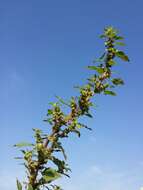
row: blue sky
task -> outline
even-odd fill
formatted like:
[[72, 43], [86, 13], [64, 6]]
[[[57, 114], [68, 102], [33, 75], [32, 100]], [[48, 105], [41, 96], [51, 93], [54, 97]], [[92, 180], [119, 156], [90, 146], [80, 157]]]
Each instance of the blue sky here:
[[110, 190], [139, 190], [143, 183], [143, 153], [142, 149], [143, 139], [143, 123], [142, 119], [143, 109], [142, 96], [143, 98], [143, 76], [142, 72], [143, 68], [142, 60], [143, 42], [143, 27], [142, 23], [143, 13], [142, 9], [143, 3], [141, 0], [119, 0], [90, 0], [54, 1], [44, 0], [40, 1], [36, 0], [27, 0], [23, 1], [13, 0], [0, 0], [0, 84], [1, 88], [0, 99], [0, 124], [1, 128], [0, 147], [1, 154], [0, 159], [0, 189], [5, 190], [15, 190], [15, 178], [20, 176], [23, 177], [23, 168], [12, 158], [19, 153], [11, 146], [22, 140], [24, 141], [32, 139], [32, 132], [31, 128], [46, 128], [47, 126], [41, 121], [45, 118], [48, 102], [54, 100], [54, 95], [59, 95], [66, 98], [76, 94], [73, 86], [79, 84], [84, 84], [85, 80], [90, 73], [86, 70], [86, 66], [90, 64], [95, 57], [98, 58], [103, 51], [103, 41], [97, 37], [102, 33], [104, 26], [111, 25], [119, 29], [122, 35], [126, 37], [126, 51], [131, 59], [131, 64], [125, 63], [120, 63], [117, 69], [120, 74], [125, 80], [125, 85], [117, 90], [119, 96], [115, 97], [98, 97], [95, 101], [98, 106], [96, 111], [95, 118], [88, 121], [89, 126], [93, 128], [93, 132], [83, 131], [81, 139], [73, 137], [65, 144], [66, 149], [69, 155], [69, 162], [72, 169], [71, 180], [64, 179], [60, 182], [65, 190], [83, 190], [87, 189]]

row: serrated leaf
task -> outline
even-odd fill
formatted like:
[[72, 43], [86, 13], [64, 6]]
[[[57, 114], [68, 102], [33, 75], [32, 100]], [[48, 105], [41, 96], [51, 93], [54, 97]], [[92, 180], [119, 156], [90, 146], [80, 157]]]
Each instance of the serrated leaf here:
[[16, 180], [17, 186], [17, 188], [18, 190], [22, 190], [22, 186], [18, 179]]
[[127, 55], [122, 51], [116, 51], [115, 53], [117, 57], [118, 57], [125, 61], [129, 61], [129, 59]]
[[104, 92], [105, 95], [109, 95], [116, 96], [116, 93], [112, 91], [106, 90]]
[[19, 148], [24, 147], [31, 146], [35, 146], [33, 144], [24, 142], [20, 142], [22, 143], [15, 144], [14, 146]]

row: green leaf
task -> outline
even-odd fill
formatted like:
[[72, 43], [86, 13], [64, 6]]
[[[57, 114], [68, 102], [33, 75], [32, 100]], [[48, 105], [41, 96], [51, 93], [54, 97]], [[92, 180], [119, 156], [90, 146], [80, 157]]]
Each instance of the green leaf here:
[[104, 56], [105, 58], [106, 53], [103, 53], [99, 59], [99, 60], [103, 60]]
[[70, 176], [66, 173], [65, 172], [71, 171], [67, 164], [64, 162], [66, 161], [60, 160], [57, 158], [53, 156], [51, 160], [52, 160], [54, 164], [58, 167], [58, 173], [63, 174], [61, 175], [65, 175], [68, 177]]
[[124, 83], [124, 81], [122, 79], [118, 78], [114, 78], [113, 80], [112, 78], [112, 83], [115, 85], [123, 85]]
[[116, 53], [115, 53], [117, 57], [118, 57], [125, 61], [129, 61], [129, 59], [127, 55], [122, 51], [116, 51]]
[[104, 92], [105, 95], [109, 95], [116, 96], [116, 93], [112, 91], [106, 90]]
[[100, 75], [101, 74], [104, 73], [104, 69], [99, 67], [93, 66], [88, 66], [88, 69], [97, 71]]
[[49, 109], [48, 108], [47, 115], [52, 115], [53, 114], [53, 110]]
[[104, 53], [97, 59], [93, 60], [93, 63], [103, 62], [106, 55], [106, 53]]
[[18, 179], [17, 178], [16, 184], [17, 182], [17, 188], [18, 190], [22, 190], [22, 186]]
[[43, 131], [37, 128], [33, 128], [33, 131], [38, 134], [41, 134], [42, 132]]
[[111, 60], [109, 60], [108, 63], [110, 66], [115, 65], [117, 63], [115, 61]]
[[106, 83], [103, 85], [104, 89], [105, 89], [109, 87], [109, 83]]
[[86, 127], [88, 126], [81, 123], [79, 123], [81, 127], [88, 129], [89, 130], [93, 130], [89, 127]]
[[28, 186], [28, 190], [34, 190], [32, 186], [29, 184]]
[[85, 113], [85, 117], [86, 116], [90, 118], [93, 118], [93, 116], [89, 113]]
[[65, 160], [67, 160], [67, 156], [63, 147], [61, 145], [61, 150], [63, 154]]
[[53, 119], [51, 118], [47, 118], [49, 119], [45, 119], [42, 121], [47, 122], [51, 125], [53, 124]]
[[65, 105], [69, 107], [71, 106], [61, 98], [62, 97], [57, 96], [56, 97], [59, 101], [60, 102]]
[[14, 157], [14, 159], [23, 159], [23, 157]]
[[115, 42], [115, 45], [124, 46], [126, 45], [122, 42]]
[[48, 104], [51, 105], [54, 107], [58, 106], [57, 105], [57, 103], [51, 102]]
[[[69, 125], [69, 130], [72, 132], [77, 134], [79, 138], [80, 136], [80, 132], [78, 130], [74, 129], [72, 125], [70, 127]], [[76, 125], [77, 125], [77, 124], [76, 123]]]
[[55, 180], [61, 177], [61, 175], [54, 169], [50, 168], [46, 168], [42, 173], [43, 178], [47, 183]]
[[98, 37], [102, 38], [105, 38], [106, 36], [103, 34]]
[[59, 158], [53, 157], [52, 158], [53, 163], [57, 166], [59, 171], [63, 171], [65, 168], [65, 162], [61, 160], [57, 159]]
[[23, 142], [19, 143], [14, 145], [14, 146], [19, 148], [24, 147], [30, 146], [34, 146], [34, 144]]
[[67, 156], [63, 147], [62, 148], [62, 143], [60, 142], [58, 142], [54, 145], [56, 145], [56, 147], [60, 149], [60, 150], [63, 154], [65, 161], [67, 158]]
[[79, 129], [83, 128], [82, 127], [79, 123], [75, 126]]
[[115, 36], [115, 38], [114, 36], [115, 40], [121, 40], [125, 39], [121, 36]]

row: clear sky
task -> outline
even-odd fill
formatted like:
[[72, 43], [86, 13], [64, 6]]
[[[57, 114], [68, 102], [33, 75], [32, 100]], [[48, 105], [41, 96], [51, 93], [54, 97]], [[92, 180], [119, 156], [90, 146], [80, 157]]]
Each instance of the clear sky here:
[[85, 67], [90, 64], [95, 57], [99, 57], [103, 50], [103, 41], [97, 37], [102, 33], [104, 27], [108, 25], [112, 25], [120, 30], [122, 35], [126, 37], [126, 51], [130, 58], [132, 64], [124, 63], [120, 63], [117, 69], [120, 74], [125, 80], [125, 86], [118, 88], [118, 97], [110, 97], [102, 96], [95, 100], [98, 105], [94, 119], [88, 121], [89, 126], [93, 128], [93, 132], [84, 131], [80, 140], [75, 137], [71, 137], [71, 141], [68, 141], [65, 146], [69, 156], [69, 162], [72, 169], [71, 179], [64, 179], [60, 182], [65, 190], [124, 190], [139, 190], [143, 183], [143, 104], [142, 100], [143, 94], [143, 0], [81, 0], [52, 0], [0, 0], [0, 89], [1, 87], [0, 99], [0, 190], [15, 190], [15, 177], [23, 177], [23, 167], [18, 165], [17, 161], [12, 158], [19, 153], [11, 146], [20, 141], [30, 141], [32, 138], [32, 132], [31, 128], [47, 127], [42, 121], [45, 116], [49, 101], [53, 100], [54, 95], [59, 95], [66, 98], [76, 94], [73, 86], [79, 84], [84, 84], [85, 80], [90, 73]]

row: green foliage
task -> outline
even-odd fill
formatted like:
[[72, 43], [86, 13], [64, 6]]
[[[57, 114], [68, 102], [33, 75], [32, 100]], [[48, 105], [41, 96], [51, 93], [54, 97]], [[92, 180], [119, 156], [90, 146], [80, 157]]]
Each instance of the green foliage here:
[[47, 183], [48, 183], [53, 181], [61, 177], [60, 173], [59, 173], [54, 169], [50, 168], [46, 168], [42, 173], [42, 178], [46, 184]]
[[32, 186], [29, 184], [28, 186], [28, 190], [34, 190]]
[[19, 182], [17, 178], [17, 188], [18, 190], [22, 190], [22, 186], [20, 182]]
[[[79, 91], [79, 96], [75, 97], [71, 97], [69, 101], [65, 102], [60, 96], [56, 96], [57, 102], [51, 103], [47, 111], [47, 116], [44, 120], [48, 125], [50, 129], [50, 134], [44, 134], [42, 130], [38, 129], [33, 129], [35, 142], [34, 144], [22, 142], [14, 146], [20, 148], [22, 155], [16, 158], [23, 159], [27, 175], [27, 180], [24, 184], [26, 190], [40, 190], [46, 188], [50, 190], [62, 190], [59, 186], [53, 184], [53, 182], [63, 176], [69, 177], [69, 173], [70, 169], [67, 163], [67, 156], [63, 147], [62, 143], [64, 139], [68, 138], [70, 134], [77, 134], [80, 138], [82, 128], [85, 128], [90, 130], [90, 128], [84, 124], [80, 122], [83, 117], [87, 117], [92, 118], [91, 107], [93, 107], [94, 97], [98, 94], [102, 94], [115, 96], [117, 94], [112, 91], [113, 87], [124, 84], [123, 80], [120, 78], [115, 78], [112, 71], [112, 67], [116, 64], [115, 59], [119, 58], [124, 61], [129, 61], [128, 57], [123, 51], [116, 48], [116, 45], [124, 45], [123, 42], [118, 42], [118, 40], [123, 40], [123, 37], [118, 35], [118, 31], [111, 27], [106, 27], [103, 33], [100, 37], [104, 39], [105, 48], [105, 52], [96, 60], [96, 65], [91, 65], [87, 67], [94, 73], [88, 79], [86, 84], [80, 87], [78, 87]], [[17, 179], [17, 189], [22, 190], [22, 185]], [[63, 106], [67, 108], [65, 112], [63, 110]]]
[[22, 143], [15, 144], [14, 146], [19, 148], [24, 147], [35, 146], [33, 144], [25, 142], [20, 142]]
[[94, 66], [88, 66], [89, 69], [97, 71], [99, 74], [103, 74], [104, 72], [104, 68], [102, 68]]
[[124, 81], [122, 79], [118, 78], [114, 78], [112, 81], [113, 84], [116, 85], [123, 85], [124, 83]]
[[105, 95], [109, 95], [116, 96], [116, 93], [112, 91], [106, 90], [104, 92]]
[[126, 45], [122, 42], [116, 42], [115, 45], [124, 46]]
[[115, 54], [116, 54], [116, 56], [120, 58], [124, 61], [129, 61], [129, 59], [127, 55], [122, 51], [118, 51], [118, 49]]

